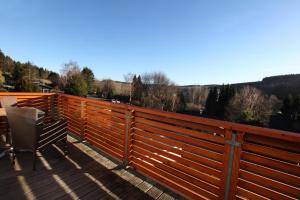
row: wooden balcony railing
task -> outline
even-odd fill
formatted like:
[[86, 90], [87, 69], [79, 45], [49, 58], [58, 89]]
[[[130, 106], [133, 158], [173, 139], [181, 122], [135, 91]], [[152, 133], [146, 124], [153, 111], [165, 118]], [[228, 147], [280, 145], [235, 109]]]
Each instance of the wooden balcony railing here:
[[197, 199], [300, 199], [300, 134], [221, 121], [155, 110], [122, 104], [118, 104], [62, 94], [22, 93], [0, 93], [0, 96], [11, 95], [17, 96], [21, 106], [33, 106], [46, 111], [48, 118], [54, 112], [68, 119], [69, 131], [79, 136], [106, 153], [143, 174], [150, 177], [188, 198]]

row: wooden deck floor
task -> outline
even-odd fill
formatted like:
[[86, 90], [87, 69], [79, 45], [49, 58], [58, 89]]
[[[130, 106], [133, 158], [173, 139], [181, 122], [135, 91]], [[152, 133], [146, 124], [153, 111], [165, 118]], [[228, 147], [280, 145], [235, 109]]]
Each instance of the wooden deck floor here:
[[0, 199], [6, 199], [10, 200], [15, 199], [135, 199], [158, 199], [162, 200], [166, 199], [183, 199], [183, 198], [145, 177], [129, 169], [124, 169], [117, 163], [100, 152], [96, 151], [88, 145], [78, 142], [74, 137], [68, 137], [70, 154], [66, 157], [63, 156], [61, 151], [56, 147], [48, 149], [40, 155], [37, 164], [37, 170], [32, 172], [32, 154], [24, 152], [17, 155], [15, 167], [10, 164], [8, 156], [0, 159]]

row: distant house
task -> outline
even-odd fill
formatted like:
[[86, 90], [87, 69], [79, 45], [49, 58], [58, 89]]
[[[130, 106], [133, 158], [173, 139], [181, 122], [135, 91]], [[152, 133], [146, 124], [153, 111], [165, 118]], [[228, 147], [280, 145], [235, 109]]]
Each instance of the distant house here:
[[40, 84], [39, 86], [41, 91], [44, 93], [47, 93], [52, 92], [53, 88], [53, 87], [46, 85], [44, 85]]
[[[53, 91], [54, 89], [51, 85], [51, 81], [40, 79], [42, 80], [34, 80], [33, 79], [32, 84], [37, 85], [40, 91], [44, 93], [48, 93]], [[4, 88], [7, 91], [11, 92], [15, 91], [15, 86], [6, 84], [4, 84], [0, 87]]]
[[11, 85], [3, 84], [2, 86], [5, 90], [10, 91], [14, 91], [15, 87]]
[[40, 79], [32, 81], [32, 83], [38, 85], [39, 88], [41, 92], [46, 93], [52, 92], [53, 91], [53, 87], [51, 86], [49, 85], [51, 85], [51, 81], [43, 79]]

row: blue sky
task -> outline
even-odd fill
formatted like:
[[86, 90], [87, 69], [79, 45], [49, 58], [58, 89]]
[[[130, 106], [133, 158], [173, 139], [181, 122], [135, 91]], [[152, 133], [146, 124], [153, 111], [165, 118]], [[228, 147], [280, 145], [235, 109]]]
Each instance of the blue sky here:
[[53, 0], [49, 1], [35, 0], [0, 0], [0, 49], [6, 54], [19, 61], [30, 61], [35, 64], [59, 72], [63, 63], [73, 60], [78, 62], [79, 66], [87, 66], [91, 68], [98, 79], [109, 78], [116, 80], [123, 80], [123, 75], [129, 72], [140, 73], [158, 71], [163, 72], [178, 85], [191, 84], [231, 83], [260, 80], [266, 76], [283, 74], [300, 73], [300, 0], [238, 0], [234, 1], [198, 0], [87, 0]]

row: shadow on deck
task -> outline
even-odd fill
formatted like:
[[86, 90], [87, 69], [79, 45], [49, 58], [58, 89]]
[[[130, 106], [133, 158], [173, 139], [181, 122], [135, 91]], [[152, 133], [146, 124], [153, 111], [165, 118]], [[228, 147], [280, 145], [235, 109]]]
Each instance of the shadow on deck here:
[[100, 152], [96, 151], [88, 145], [78, 142], [74, 137], [68, 137], [70, 154], [64, 158], [60, 149], [56, 147], [48, 149], [38, 156], [37, 171], [32, 171], [32, 153], [22, 153], [17, 155], [15, 166], [11, 166], [8, 155], [0, 160], [0, 195], [1, 199], [161, 199], [183, 199], [179, 195], [175, 194], [167, 189], [139, 174], [129, 169], [124, 169], [117, 163]]

